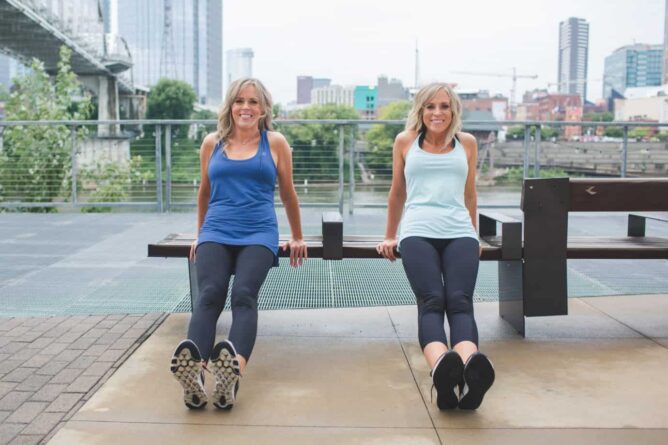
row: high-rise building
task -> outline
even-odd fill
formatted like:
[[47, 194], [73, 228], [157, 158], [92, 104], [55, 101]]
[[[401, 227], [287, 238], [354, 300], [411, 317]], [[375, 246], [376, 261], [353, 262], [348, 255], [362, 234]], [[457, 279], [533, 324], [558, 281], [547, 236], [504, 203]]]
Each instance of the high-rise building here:
[[408, 100], [408, 92], [399, 79], [389, 79], [385, 76], [379, 76], [377, 82], [377, 104], [378, 108], [384, 107], [390, 103], [402, 100]]
[[663, 45], [634, 44], [622, 47], [616, 50], [610, 55], [605, 58], [603, 82], [603, 97], [607, 99], [612, 97], [614, 90], [621, 94], [629, 87], [658, 86], [662, 84], [662, 67], [664, 56], [664, 50]]
[[666, 0], [664, 10], [664, 40], [663, 45], [664, 49], [663, 56], [663, 69], [662, 84], [668, 83], [668, 0]]
[[572, 17], [559, 23], [559, 48], [558, 71], [558, 89], [561, 94], [579, 94], [584, 104], [587, 94], [588, 56], [589, 34], [589, 25], [585, 19]]
[[225, 89], [227, 89], [232, 82], [238, 79], [248, 77], [252, 77], [252, 63], [254, 54], [251, 48], [240, 48], [236, 49], [233, 49], [226, 51]]
[[77, 42], [84, 44], [88, 50], [100, 54], [104, 54], [104, 24], [102, 11], [98, 0], [37, 0], [33, 3], [38, 3], [42, 8], [46, 9], [51, 17], [57, 19], [63, 29], [67, 29], [68, 33], [76, 37]]
[[6, 55], [0, 54], [0, 84], [7, 92], [11, 85], [11, 65], [12, 59]]
[[297, 104], [307, 104], [311, 103], [311, 91], [315, 88], [320, 88], [330, 86], [331, 82], [331, 79], [325, 78], [314, 78], [311, 76], [297, 76]]
[[[103, 0], [103, 11], [109, 15], [104, 18], [111, 24], [106, 25], [112, 34], [116, 33], [126, 40], [132, 55], [133, 67], [131, 72], [135, 84], [151, 87], [162, 77], [185, 81], [195, 89], [199, 101], [211, 105], [218, 105], [222, 100], [222, 0]], [[111, 19], [117, 18], [117, 24]]]
[[12, 80], [14, 77], [23, 75], [29, 72], [29, 67], [24, 66], [18, 60], [6, 55], [0, 54], [0, 82], [6, 90], [10, 90], [13, 84]]
[[332, 104], [351, 106], [354, 106], [354, 98], [355, 86], [350, 86], [331, 85], [312, 89], [311, 94], [311, 103], [319, 105]]
[[309, 104], [311, 101], [311, 92], [313, 89], [313, 76], [297, 76], [297, 104]]
[[353, 104], [354, 108], [363, 119], [370, 120], [376, 118], [377, 108], [378, 90], [376, 87], [362, 86], [357, 86], [354, 88], [353, 97], [354, 101]]

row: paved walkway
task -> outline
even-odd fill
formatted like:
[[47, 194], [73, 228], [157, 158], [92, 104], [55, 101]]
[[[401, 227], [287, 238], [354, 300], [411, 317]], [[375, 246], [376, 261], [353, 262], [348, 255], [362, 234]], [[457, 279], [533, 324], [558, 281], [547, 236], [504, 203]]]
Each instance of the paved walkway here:
[[166, 317], [161, 314], [149, 314], [144, 316], [126, 315], [50, 317], [32, 318], [0, 318], [0, 444], [37, 444], [47, 439], [78, 411], [83, 405], [153, 331]]
[[[476, 304], [482, 347], [495, 363], [498, 379], [478, 412], [440, 412], [430, 400], [429, 373], [417, 344], [415, 308], [410, 306], [357, 309], [334, 309], [262, 312], [256, 351], [241, 384], [237, 405], [230, 411], [220, 411], [210, 406], [201, 411], [190, 411], [182, 404], [180, 388], [168, 372], [169, 355], [186, 330], [188, 314], [172, 314], [57, 433], [49, 444], [180, 444], [184, 443], [287, 444], [393, 443], [400, 444], [667, 444], [668, 436], [668, 294], [569, 299], [570, 316], [528, 319], [528, 339], [519, 338], [497, 315], [497, 303]], [[230, 315], [225, 313], [218, 327], [221, 337], [229, 327]]]

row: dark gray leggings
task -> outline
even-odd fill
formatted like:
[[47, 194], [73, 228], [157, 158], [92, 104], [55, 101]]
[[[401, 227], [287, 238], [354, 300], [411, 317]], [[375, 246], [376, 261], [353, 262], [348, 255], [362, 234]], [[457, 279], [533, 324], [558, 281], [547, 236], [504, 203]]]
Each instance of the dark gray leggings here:
[[462, 341], [470, 341], [478, 345], [478, 333], [473, 310], [473, 294], [477, 277], [479, 261], [479, 244], [476, 239], [469, 237], [450, 239], [436, 239], [417, 237], [407, 237], [401, 241], [400, 248], [403, 266], [411, 286], [415, 294], [418, 308], [418, 337], [421, 348], [432, 342], [448, 343], [443, 322], [446, 314], [450, 328], [451, 346], [455, 345]]
[[258, 293], [274, 261], [274, 254], [266, 247], [257, 245], [241, 246], [224, 245], [212, 242], [199, 244], [196, 251], [196, 259], [199, 296], [194, 307], [188, 330], [188, 337], [197, 345], [204, 360], [208, 360], [214, 345], [217, 321], [225, 305], [231, 274], [235, 275], [231, 292], [232, 323], [229, 334], [229, 339], [235, 347], [236, 351], [248, 361], [256, 340], [258, 311], [257, 307]]

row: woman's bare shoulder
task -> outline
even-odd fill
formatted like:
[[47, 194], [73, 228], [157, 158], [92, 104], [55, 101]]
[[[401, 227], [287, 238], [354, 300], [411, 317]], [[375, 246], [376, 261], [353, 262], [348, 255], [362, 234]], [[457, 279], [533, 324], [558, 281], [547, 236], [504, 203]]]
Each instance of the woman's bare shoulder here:
[[206, 155], [211, 153], [219, 141], [219, 137], [217, 132], [208, 133], [204, 138], [202, 142], [201, 148], [202, 152], [201, 154], [206, 156]]
[[281, 133], [277, 131], [267, 131], [267, 137], [270, 143], [271, 144], [275, 143], [284, 144], [288, 144], [286, 139], [284, 135]]
[[458, 132], [457, 135], [458, 138], [463, 145], [473, 146], [477, 145], [477, 141], [475, 137], [471, 134], [466, 132]]
[[218, 142], [219, 140], [219, 136], [217, 132], [213, 132], [206, 135], [203, 140], [202, 143], [203, 146], [211, 147], [215, 146]]
[[398, 145], [404, 146], [408, 144], [410, 144], [416, 139], [418, 134], [416, 131], [412, 130], [405, 130], [401, 132], [395, 137], [395, 143], [400, 144]]

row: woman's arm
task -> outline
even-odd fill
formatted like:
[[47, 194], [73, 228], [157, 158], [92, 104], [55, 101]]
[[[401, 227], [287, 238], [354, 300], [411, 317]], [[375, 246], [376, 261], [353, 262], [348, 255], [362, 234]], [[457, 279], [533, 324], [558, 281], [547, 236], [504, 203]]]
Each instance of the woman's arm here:
[[474, 228], [477, 233], [477, 197], [476, 184], [477, 162], [477, 157], [478, 153], [477, 144], [475, 137], [468, 133], [459, 133], [460, 141], [464, 147], [467, 154], [468, 162], [468, 173], [465, 185], [464, 195], [465, 201], [465, 205], [468, 211]]
[[291, 266], [295, 267], [302, 264], [303, 259], [307, 259], [307, 251], [306, 246], [303, 240], [299, 202], [293, 181], [292, 151], [286, 139], [281, 133], [275, 132], [270, 132], [269, 135], [270, 146], [277, 157], [277, 168], [279, 191], [280, 198], [284, 206], [290, 227], [292, 236], [290, 241], [283, 246], [284, 251], [289, 247], [290, 251], [290, 262]]
[[197, 218], [196, 237], [191, 247], [190, 256], [191, 261], [195, 259], [195, 250], [199, 233], [203, 224], [206, 213], [208, 209], [208, 205], [210, 198], [210, 184], [208, 176], [208, 163], [212, 152], [218, 141], [216, 133], [211, 133], [206, 136], [203, 141], [200, 148], [200, 184], [197, 197]]
[[396, 259], [394, 252], [397, 244], [397, 233], [403, 210], [406, 199], [406, 185], [404, 173], [405, 159], [406, 150], [414, 140], [414, 133], [404, 131], [395, 138], [393, 149], [392, 178], [391, 186], [388, 198], [388, 211], [384, 241], [377, 246], [378, 253], [392, 261]]

